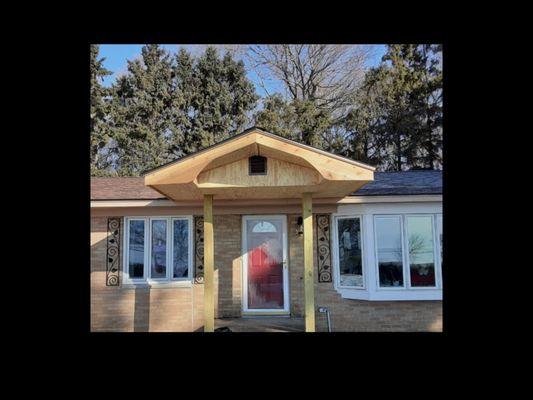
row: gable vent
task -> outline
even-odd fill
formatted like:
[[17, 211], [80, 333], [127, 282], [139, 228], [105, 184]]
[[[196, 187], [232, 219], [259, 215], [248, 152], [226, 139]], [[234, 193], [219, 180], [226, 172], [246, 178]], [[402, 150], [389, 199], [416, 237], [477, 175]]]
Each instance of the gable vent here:
[[262, 156], [251, 156], [253, 157], [249, 157], [249, 175], [266, 175], [267, 173], [267, 158]]

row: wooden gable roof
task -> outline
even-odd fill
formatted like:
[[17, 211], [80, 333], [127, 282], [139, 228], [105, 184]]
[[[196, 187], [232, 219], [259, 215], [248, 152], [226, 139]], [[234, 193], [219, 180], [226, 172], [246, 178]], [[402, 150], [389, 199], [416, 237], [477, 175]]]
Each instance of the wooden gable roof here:
[[[144, 184], [173, 200], [192, 200], [201, 199], [204, 194], [214, 194], [216, 199], [260, 199], [299, 198], [305, 192], [313, 193], [313, 197], [332, 198], [343, 197], [352, 193], [368, 182], [373, 181], [374, 167], [352, 160], [284, 138], [257, 128], [252, 128], [225, 141], [150, 171], [144, 174]], [[248, 169], [248, 161], [249, 157], [258, 155], [266, 157], [268, 165], [267, 173], [263, 175], [250, 175]]]

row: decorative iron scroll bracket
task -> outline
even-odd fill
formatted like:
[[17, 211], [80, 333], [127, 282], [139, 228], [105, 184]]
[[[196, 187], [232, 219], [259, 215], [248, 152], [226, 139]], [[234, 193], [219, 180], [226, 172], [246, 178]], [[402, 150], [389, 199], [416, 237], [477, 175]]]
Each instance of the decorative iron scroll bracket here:
[[195, 236], [194, 263], [194, 282], [200, 284], [204, 284], [204, 220], [203, 216], [195, 216], [194, 219]]
[[106, 254], [107, 258], [106, 269], [106, 286], [119, 286], [119, 270], [120, 248], [120, 223], [121, 219], [118, 217], [112, 217], [107, 219], [107, 228], [108, 232], [107, 239], [107, 250]]
[[315, 214], [316, 222], [317, 248], [318, 270], [318, 282], [332, 282], [331, 264], [331, 243], [330, 239], [331, 235], [330, 220], [330, 214]]

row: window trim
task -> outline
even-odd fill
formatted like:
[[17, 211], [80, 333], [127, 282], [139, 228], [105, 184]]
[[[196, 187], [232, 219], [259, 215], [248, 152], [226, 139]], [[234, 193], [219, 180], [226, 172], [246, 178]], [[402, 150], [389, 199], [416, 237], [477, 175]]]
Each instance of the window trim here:
[[[124, 236], [123, 283], [124, 286], [135, 286], [140, 285], [157, 286], [161, 285], [166, 287], [175, 286], [189, 286], [192, 282], [193, 256], [193, 217], [190, 215], [167, 215], [163, 216], [124, 216], [124, 226], [125, 232]], [[130, 278], [129, 271], [129, 231], [130, 221], [140, 220], [144, 221], [145, 225], [144, 270], [143, 278]], [[152, 221], [161, 220], [165, 220], [167, 225], [166, 266], [166, 278], [151, 278], [151, 271], [152, 241]], [[173, 278], [173, 252], [174, 248], [173, 231], [173, 220], [188, 220], [188, 273], [187, 277]]]
[[[351, 215], [333, 215], [333, 253], [332, 251], [333, 258], [335, 286], [340, 289], [356, 290], [363, 291], [367, 290], [367, 275], [366, 270], [365, 243], [365, 234], [363, 226], [364, 224], [362, 215], [357, 214]], [[338, 219], [350, 219], [352, 218], [358, 218], [359, 222], [361, 239], [360, 248], [361, 246], [362, 274], [363, 286], [342, 286], [340, 283], [340, 258], [338, 246], [339, 246], [338, 227]]]

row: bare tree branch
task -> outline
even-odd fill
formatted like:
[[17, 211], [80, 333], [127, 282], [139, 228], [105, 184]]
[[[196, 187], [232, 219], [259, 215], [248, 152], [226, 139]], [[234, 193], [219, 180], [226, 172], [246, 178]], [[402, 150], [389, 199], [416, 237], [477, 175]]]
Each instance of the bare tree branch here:
[[355, 45], [254, 45], [248, 46], [248, 51], [245, 56], [250, 62], [250, 66], [254, 69], [258, 76], [267, 77], [281, 81], [286, 88], [291, 100], [309, 100], [314, 102], [318, 107], [331, 110], [338, 114], [343, 114], [351, 101], [364, 75], [366, 61], [371, 51], [371, 46]]

